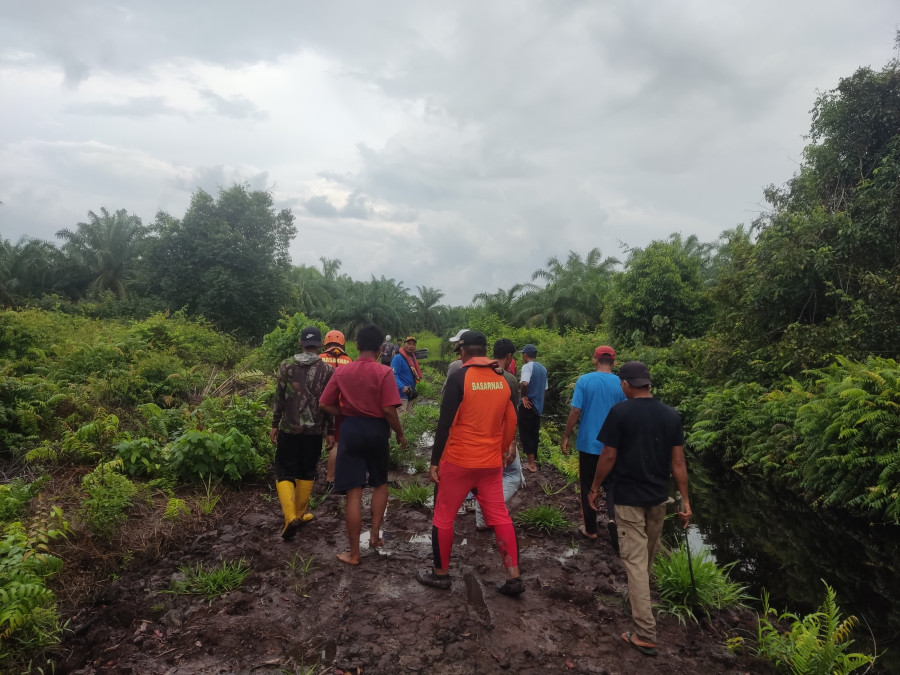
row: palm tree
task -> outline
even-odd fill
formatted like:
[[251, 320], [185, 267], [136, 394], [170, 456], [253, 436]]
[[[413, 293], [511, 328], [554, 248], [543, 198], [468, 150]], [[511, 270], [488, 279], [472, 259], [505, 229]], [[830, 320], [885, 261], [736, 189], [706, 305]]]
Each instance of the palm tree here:
[[493, 314], [506, 323], [513, 323], [517, 304], [521, 298], [521, 293], [526, 286], [522, 284], [516, 284], [506, 291], [499, 287], [495, 293], [484, 292], [475, 295], [472, 301], [474, 306], [482, 308], [489, 314]]
[[79, 222], [75, 231], [64, 229], [57, 232], [56, 236], [64, 240], [63, 252], [84, 271], [84, 277], [88, 288], [94, 291], [110, 291], [120, 298], [125, 297], [125, 284], [130, 279], [141, 252], [142, 244], [147, 232], [139, 217], [129, 214], [122, 208], [111, 215], [106, 208], [101, 208], [99, 216], [92, 211], [88, 211], [88, 222]]
[[296, 293], [300, 311], [310, 317], [321, 317], [326, 315], [332, 303], [332, 295], [329, 290], [327, 280], [319, 270], [311, 266], [301, 265], [292, 267], [287, 276], [290, 283]]
[[578, 327], [594, 327], [598, 325], [617, 265], [619, 261], [611, 256], [604, 259], [599, 248], [594, 248], [582, 259], [578, 253], [570, 251], [566, 261], [562, 262], [555, 256], [548, 258], [546, 267], [533, 272], [532, 281], [543, 280], [547, 283], [543, 288], [533, 283], [525, 285], [526, 292], [521, 299], [518, 319], [527, 325], [542, 325], [563, 331], [567, 326]]
[[0, 304], [12, 306], [22, 297], [35, 296], [64, 290], [62, 281], [65, 276], [65, 262], [60, 251], [51, 243], [41, 240], [23, 237], [14, 245], [6, 240], [0, 240]]
[[425, 286], [417, 286], [418, 295], [411, 296], [413, 312], [418, 327], [437, 333], [441, 332], [444, 321], [444, 310], [447, 308], [437, 303], [444, 297], [444, 293], [438, 289]]
[[353, 281], [348, 278], [342, 281], [339, 296], [335, 298], [329, 318], [329, 323], [339, 328], [349, 336], [362, 326], [373, 323], [389, 333], [398, 334], [403, 331], [409, 330], [413, 322], [411, 301], [408, 291], [402, 283], [382, 276], [378, 280], [373, 275], [370, 281], [364, 282]]

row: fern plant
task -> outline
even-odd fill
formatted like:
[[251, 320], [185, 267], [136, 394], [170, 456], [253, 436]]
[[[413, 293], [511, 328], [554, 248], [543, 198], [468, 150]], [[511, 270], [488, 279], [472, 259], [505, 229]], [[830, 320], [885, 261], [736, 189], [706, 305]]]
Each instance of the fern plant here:
[[[826, 591], [825, 601], [817, 611], [802, 617], [786, 612], [779, 615], [769, 604], [768, 593], [763, 593], [763, 613], [758, 618], [756, 654], [770, 661], [778, 670], [803, 675], [844, 675], [874, 662], [874, 656], [848, 651], [853, 643], [851, 634], [858, 621], [854, 615], [842, 620], [834, 590], [823, 581]], [[790, 623], [791, 627], [788, 632], [781, 632], [776, 625], [781, 623]]]

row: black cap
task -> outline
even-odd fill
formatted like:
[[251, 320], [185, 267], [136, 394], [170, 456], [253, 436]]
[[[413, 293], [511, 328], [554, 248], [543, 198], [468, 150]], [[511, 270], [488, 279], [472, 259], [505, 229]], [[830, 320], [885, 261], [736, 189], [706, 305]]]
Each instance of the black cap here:
[[645, 364], [639, 361], [632, 361], [624, 363], [619, 370], [618, 376], [622, 379], [628, 382], [631, 386], [638, 387], [643, 387], [652, 384], [649, 369]]
[[322, 347], [322, 335], [320, 330], [315, 326], [308, 326], [301, 331], [300, 343], [302, 347], [314, 346], [318, 347]]
[[514, 354], [516, 350], [513, 342], [508, 338], [501, 338], [494, 343], [493, 348], [493, 357], [496, 359], [504, 358], [509, 355]]
[[487, 346], [487, 340], [485, 334], [479, 331], [470, 330], [463, 333], [459, 340], [459, 345], [463, 347], [478, 346], [486, 348]]

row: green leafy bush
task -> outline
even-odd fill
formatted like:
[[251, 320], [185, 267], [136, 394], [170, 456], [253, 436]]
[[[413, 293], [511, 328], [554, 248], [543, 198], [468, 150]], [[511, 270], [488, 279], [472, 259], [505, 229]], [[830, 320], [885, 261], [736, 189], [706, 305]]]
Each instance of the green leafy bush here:
[[28, 661], [45, 649], [59, 643], [61, 634], [54, 595], [46, 586], [46, 580], [61, 569], [63, 561], [49, 554], [49, 541], [64, 535], [69, 528], [58, 508], [53, 508], [49, 518], [38, 521], [29, 533], [19, 521], [5, 526], [0, 544], [0, 668], [5, 672], [24, 668]]
[[0, 523], [10, 523], [20, 517], [25, 510], [29, 502], [47, 481], [50, 476], [44, 476], [34, 481], [28, 482], [21, 478], [15, 478], [9, 484], [0, 485]]
[[249, 438], [236, 429], [232, 429], [224, 434], [195, 430], [187, 431], [172, 443], [169, 458], [169, 464], [176, 475], [187, 481], [224, 477], [234, 481], [240, 481], [245, 476], [262, 474], [265, 470], [268, 462], [253, 449]]
[[190, 514], [190, 509], [187, 504], [183, 499], [173, 497], [168, 500], [162, 517], [166, 520], [176, 521]]
[[140, 474], [151, 477], [158, 476], [162, 470], [165, 462], [165, 455], [163, 447], [155, 440], [145, 437], [122, 441], [114, 447], [123, 464], [123, 469], [130, 477]]
[[698, 623], [698, 611], [710, 619], [710, 611], [741, 605], [749, 598], [745, 592], [747, 588], [728, 579], [728, 573], [735, 563], [720, 566], [710, 557], [707, 549], [701, 547], [698, 551], [693, 551], [690, 559], [693, 571], [693, 582], [686, 547], [682, 545], [678, 548], [661, 552], [653, 563], [653, 572], [656, 577], [661, 601], [661, 611], [673, 615], [683, 624], [688, 619]]
[[118, 472], [122, 467], [121, 459], [99, 465], [94, 471], [84, 476], [82, 480], [82, 488], [89, 496], [82, 502], [79, 514], [81, 519], [94, 534], [107, 539], [111, 537], [121, 523], [127, 520], [127, 511], [132, 505], [132, 501], [138, 490], [133, 482]]
[[[825, 583], [826, 595], [823, 605], [815, 612], [802, 617], [786, 612], [779, 615], [769, 604], [768, 594], [763, 593], [763, 612], [758, 618], [756, 654], [768, 660], [781, 672], [789, 672], [801, 675], [844, 675], [872, 663], [875, 657], [865, 654], [848, 652], [853, 643], [850, 634], [858, 620], [853, 615], [842, 620], [834, 591], [829, 585]], [[790, 623], [790, 631], [781, 631], [777, 624]]]
[[278, 322], [278, 326], [272, 331], [264, 336], [262, 344], [258, 350], [259, 358], [257, 365], [265, 371], [270, 372], [275, 371], [281, 361], [290, 357], [299, 351], [299, 341], [302, 329], [313, 324], [319, 328], [323, 336], [328, 332], [329, 328], [324, 322], [310, 319], [301, 311], [289, 317], [282, 317]]

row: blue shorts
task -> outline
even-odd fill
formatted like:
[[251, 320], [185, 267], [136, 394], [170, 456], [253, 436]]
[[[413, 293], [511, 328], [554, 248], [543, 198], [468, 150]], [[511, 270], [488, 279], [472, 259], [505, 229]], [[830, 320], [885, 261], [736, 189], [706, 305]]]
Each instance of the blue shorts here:
[[335, 469], [334, 493], [344, 493], [348, 490], [359, 487], [377, 487], [387, 483], [389, 464], [389, 444], [390, 428], [385, 418], [357, 417], [347, 417], [342, 420]]

